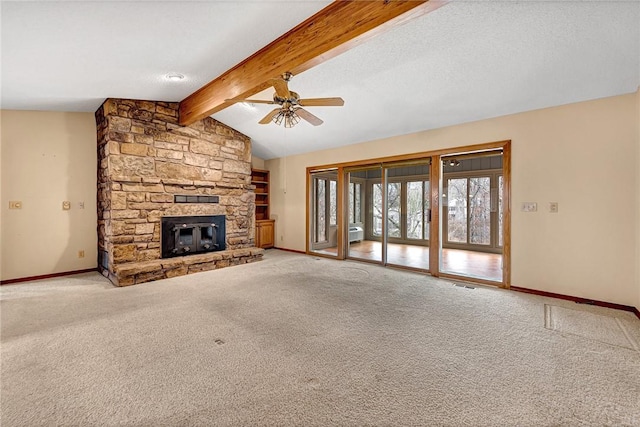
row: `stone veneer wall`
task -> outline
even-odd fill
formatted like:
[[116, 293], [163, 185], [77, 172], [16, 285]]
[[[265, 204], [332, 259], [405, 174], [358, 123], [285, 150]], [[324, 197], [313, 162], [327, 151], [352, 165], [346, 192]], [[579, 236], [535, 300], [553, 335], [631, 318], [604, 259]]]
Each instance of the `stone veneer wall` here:
[[[187, 127], [178, 125], [178, 103], [172, 103], [117, 99], [107, 99], [95, 113], [98, 139], [98, 233], [99, 267], [116, 285], [123, 286], [238, 264], [261, 258], [263, 250], [254, 247], [254, 224], [255, 196], [251, 182], [251, 145], [248, 137], [209, 117]], [[161, 259], [160, 223], [161, 217], [183, 215], [226, 215], [226, 251], [166, 259]], [[186, 195], [219, 195], [219, 204], [174, 203], [175, 194]]]

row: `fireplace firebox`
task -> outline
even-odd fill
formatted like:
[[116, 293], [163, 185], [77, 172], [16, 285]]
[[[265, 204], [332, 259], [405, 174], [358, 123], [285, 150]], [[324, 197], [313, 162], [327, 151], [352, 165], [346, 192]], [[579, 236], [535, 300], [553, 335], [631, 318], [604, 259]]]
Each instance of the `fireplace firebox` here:
[[162, 258], [167, 258], [179, 256], [225, 250], [225, 237], [226, 233], [225, 228], [225, 215], [218, 215], [214, 216], [191, 216], [163, 217], [161, 222], [162, 226], [162, 234], [161, 238], [162, 244]]

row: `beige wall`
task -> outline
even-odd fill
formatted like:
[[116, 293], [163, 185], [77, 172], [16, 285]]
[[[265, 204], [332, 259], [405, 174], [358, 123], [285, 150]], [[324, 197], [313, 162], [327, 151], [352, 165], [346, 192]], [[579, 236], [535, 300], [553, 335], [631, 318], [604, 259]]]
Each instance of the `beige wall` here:
[[2, 260], [3, 259], [2, 252], [2, 246], [3, 237], [2, 239], [3, 223], [3, 216], [2, 214], [6, 206], [4, 198], [2, 197], [3, 193], [2, 188], [2, 183], [4, 180], [2, 173], [2, 150], [3, 152], [2, 143], [2, 114], [0, 114], [0, 281], [3, 277]]
[[252, 168], [257, 169], [265, 169], [265, 161], [262, 159], [255, 156], [252, 156]]
[[[638, 255], [638, 210], [640, 187], [636, 173], [640, 165], [638, 132], [637, 93], [529, 112], [312, 153], [265, 161], [272, 178], [272, 218], [276, 219], [276, 246], [305, 251], [305, 167], [468, 145], [508, 139], [512, 139], [512, 285], [628, 305], [640, 305]], [[525, 201], [538, 203], [538, 213], [522, 213], [519, 206]], [[549, 201], [559, 202], [559, 213], [553, 215], [546, 210]]]
[[[636, 226], [637, 224], [636, 245], [636, 279], [638, 290], [637, 302], [635, 306], [640, 312], [640, 196], [637, 195], [636, 201], [637, 213]], [[636, 192], [640, 192], [640, 86], [636, 93], [636, 109], [635, 113], [637, 122], [637, 142], [636, 149], [637, 153], [636, 176]]]
[[[96, 186], [97, 163], [95, 118], [91, 113], [36, 112], [2, 110], [0, 114], [2, 123], [1, 136], [1, 208], [2, 214], [1, 247], [2, 281], [11, 279], [93, 268], [97, 267], [96, 198]], [[21, 201], [23, 206], [21, 210], [9, 210], [9, 201]], [[71, 210], [62, 211], [62, 202], [66, 200], [71, 202]], [[85, 258], [77, 258], [80, 250], [85, 250]], [[84, 209], [80, 209], [79, 202], [84, 202]]]

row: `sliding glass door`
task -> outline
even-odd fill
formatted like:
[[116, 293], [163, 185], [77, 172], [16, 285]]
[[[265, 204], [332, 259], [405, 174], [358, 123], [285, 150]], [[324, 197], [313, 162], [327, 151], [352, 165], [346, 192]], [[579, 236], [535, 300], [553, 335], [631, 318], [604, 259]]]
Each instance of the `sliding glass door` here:
[[348, 216], [347, 257], [362, 260], [381, 263], [383, 258], [382, 247], [383, 220], [382, 215], [383, 211], [382, 182], [382, 168], [378, 166], [350, 170], [347, 174], [347, 180], [349, 188], [348, 195], [349, 214]]
[[484, 283], [499, 283], [508, 288], [510, 281], [510, 141], [504, 141], [473, 146], [476, 151], [454, 153], [452, 149], [412, 156], [396, 156], [384, 159], [375, 159], [376, 163], [353, 162], [308, 168], [308, 252], [343, 259], [348, 258], [428, 272], [437, 277], [463, 277]]
[[388, 166], [380, 166], [349, 170], [348, 177], [348, 230], [347, 257], [352, 258], [424, 270], [429, 270], [429, 247], [430, 193], [428, 160], [421, 163], [399, 164]]
[[441, 272], [495, 281], [502, 281], [503, 213], [503, 177], [501, 152], [490, 153], [468, 154], [448, 158], [443, 161], [442, 233]]
[[337, 236], [338, 232], [337, 221], [337, 186], [338, 178], [336, 170], [332, 170], [313, 173], [311, 174], [311, 191], [310, 210], [312, 214], [310, 224], [310, 249], [315, 252], [322, 253], [329, 255], [337, 255]]
[[387, 224], [386, 253], [386, 264], [413, 268], [423, 270], [429, 270], [429, 233], [430, 197], [429, 166], [426, 162], [422, 164], [402, 164], [391, 166], [385, 168], [386, 184], [386, 212]]

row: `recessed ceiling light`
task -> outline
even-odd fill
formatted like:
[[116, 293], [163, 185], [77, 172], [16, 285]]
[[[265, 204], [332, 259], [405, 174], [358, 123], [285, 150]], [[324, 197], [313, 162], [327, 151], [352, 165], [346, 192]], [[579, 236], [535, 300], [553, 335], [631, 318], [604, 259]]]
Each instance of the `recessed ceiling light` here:
[[174, 82], [183, 80], [186, 77], [182, 74], [178, 73], [170, 73], [166, 75], [166, 79], [167, 79]]

